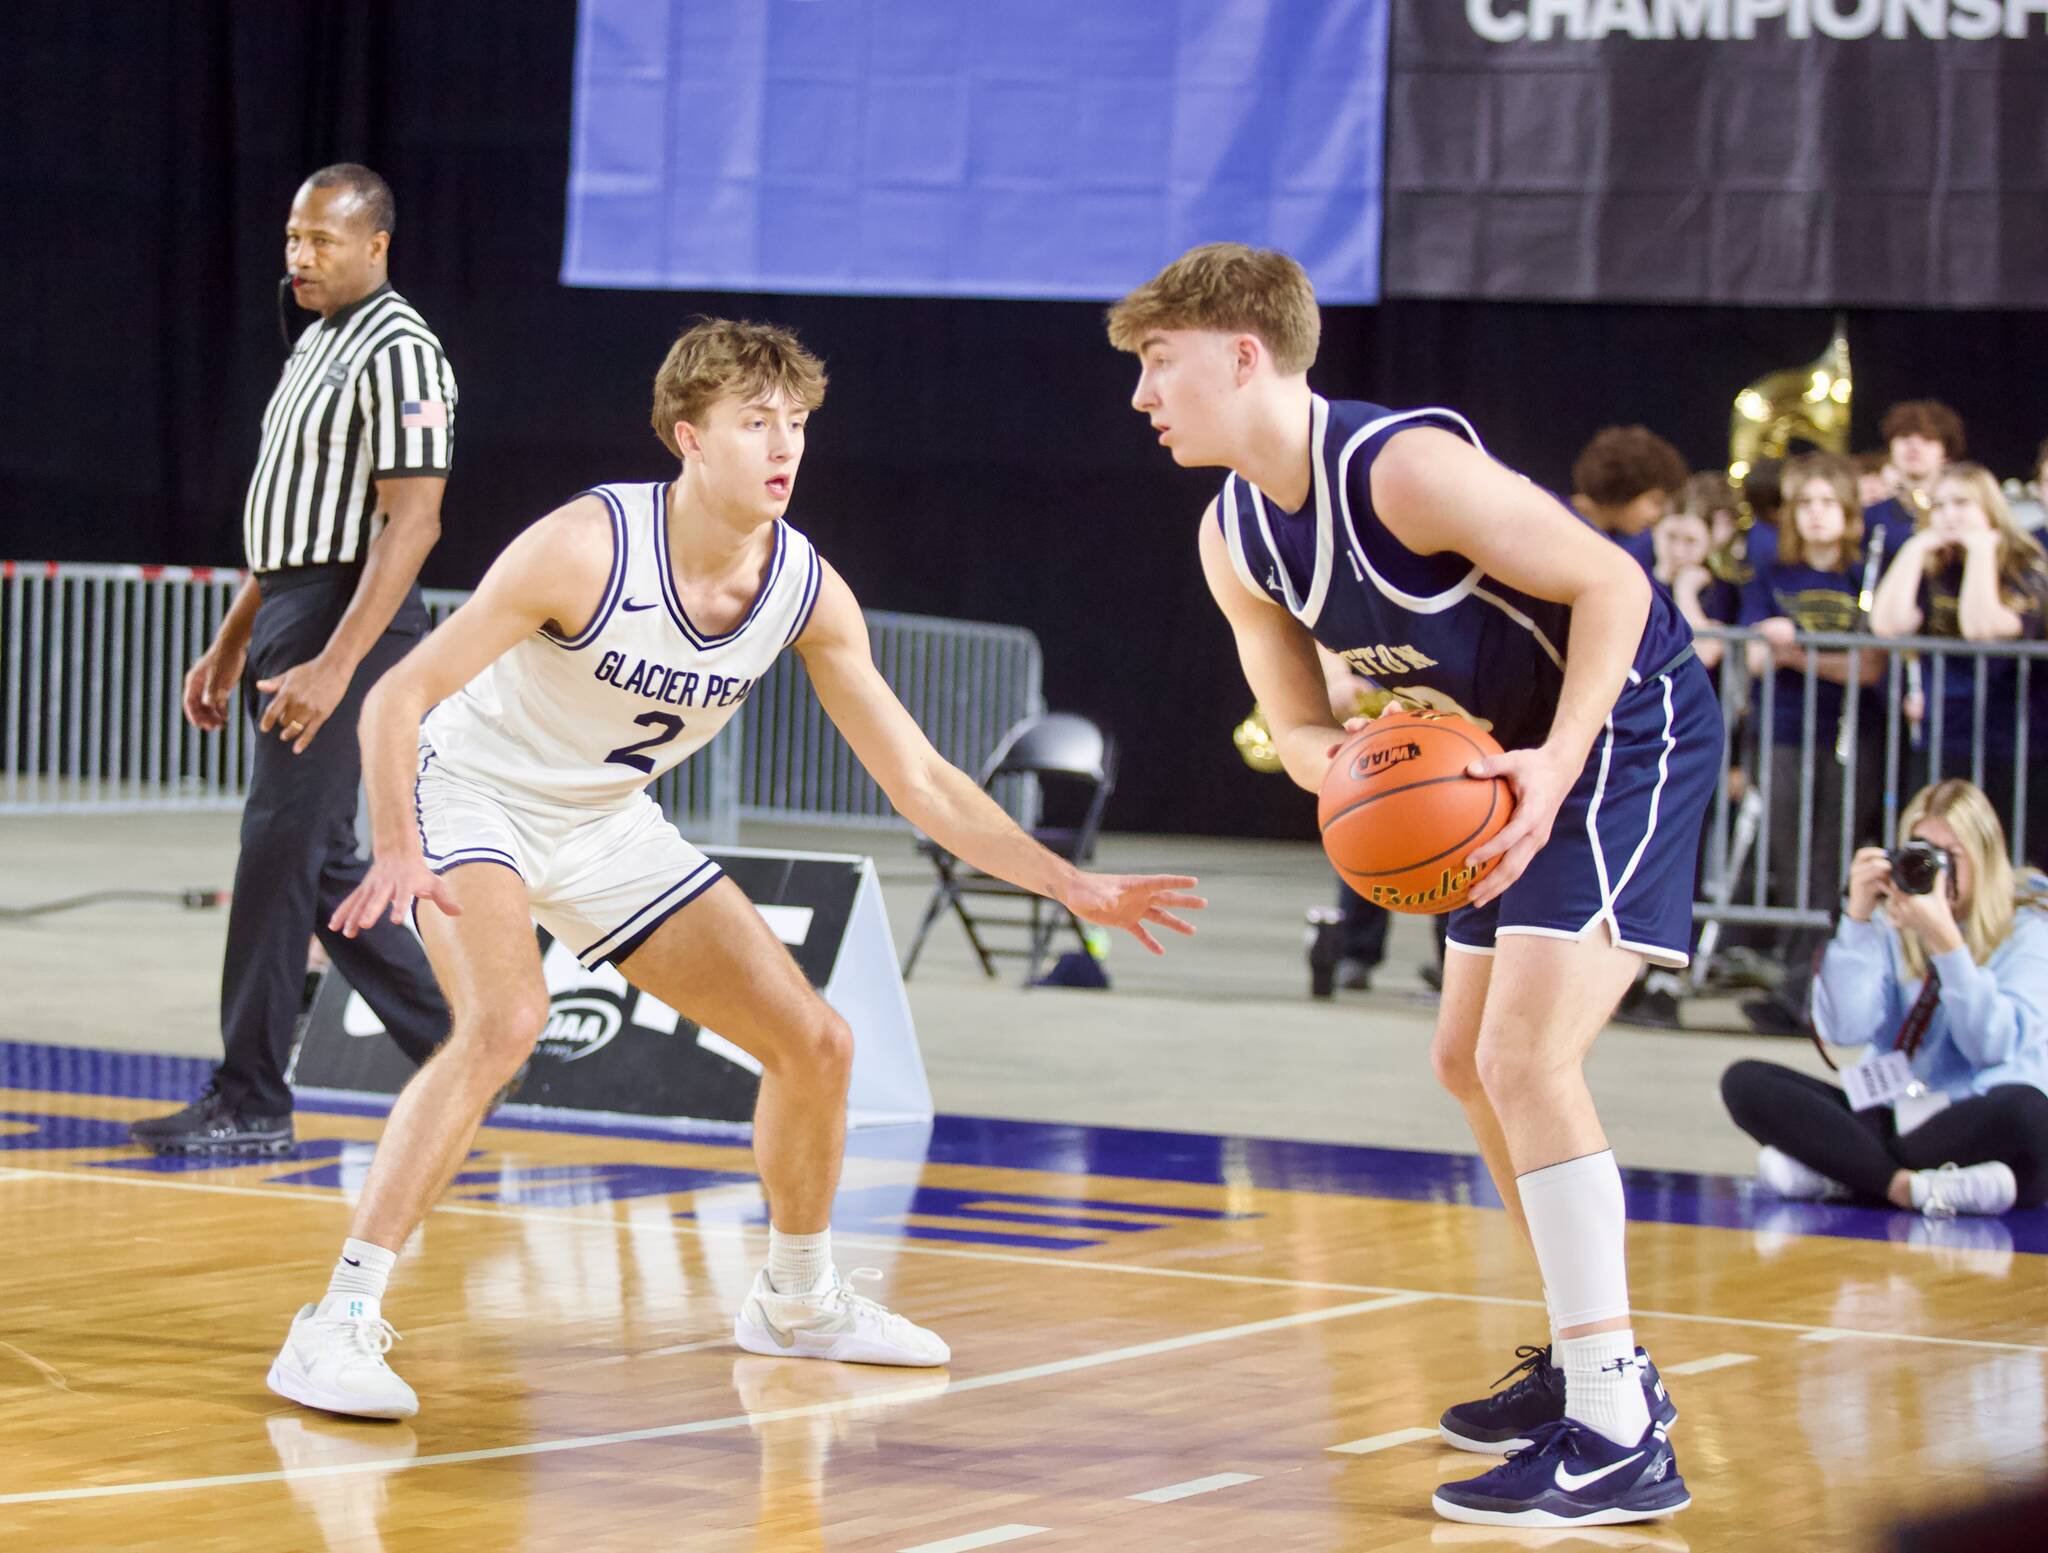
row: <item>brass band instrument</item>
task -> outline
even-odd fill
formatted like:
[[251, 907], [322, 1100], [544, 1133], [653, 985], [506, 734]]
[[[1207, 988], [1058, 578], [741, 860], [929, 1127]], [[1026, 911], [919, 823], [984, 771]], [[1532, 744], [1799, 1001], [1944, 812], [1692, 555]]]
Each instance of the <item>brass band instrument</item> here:
[[1269, 725], [1261, 707], [1255, 703], [1248, 716], [1233, 729], [1232, 742], [1247, 765], [1256, 771], [1267, 774], [1278, 773], [1282, 768], [1282, 762]]
[[[1806, 366], [1777, 369], [1758, 378], [1735, 395], [1731, 411], [1728, 482], [1740, 498], [1744, 482], [1760, 461], [1785, 457], [1796, 438], [1824, 451], [1845, 453], [1849, 446], [1852, 379], [1845, 319], [1837, 315], [1829, 347]], [[1708, 556], [1708, 568], [1717, 579], [1739, 584], [1747, 580], [1746, 536], [1756, 517], [1746, 498], [1737, 500], [1737, 533]]]
[[[1232, 730], [1232, 743], [1250, 769], [1266, 774], [1280, 773], [1284, 766], [1262, 707], [1255, 702], [1247, 717]], [[1354, 716], [1376, 717], [1390, 704], [1401, 699], [1396, 693], [1376, 689], [1358, 691]]]

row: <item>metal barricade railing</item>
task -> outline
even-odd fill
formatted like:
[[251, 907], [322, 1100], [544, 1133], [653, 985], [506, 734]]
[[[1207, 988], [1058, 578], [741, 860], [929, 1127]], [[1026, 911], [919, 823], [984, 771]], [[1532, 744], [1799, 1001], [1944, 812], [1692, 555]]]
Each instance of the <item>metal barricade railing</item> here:
[[203, 735], [184, 721], [180, 708], [184, 673], [211, 640], [241, 581], [238, 572], [211, 569], [0, 562], [0, 812], [43, 812], [68, 809], [220, 809], [240, 806], [252, 754], [247, 724], [238, 717], [220, 735]]
[[[0, 813], [235, 809], [245, 797], [253, 750], [249, 726], [238, 705], [221, 734], [200, 734], [181, 712], [183, 675], [211, 640], [241, 583], [241, 573], [224, 569], [4, 561], [0, 576]], [[657, 784], [653, 794], [681, 828], [706, 840], [731, 841], [742, 817], [773, 817], [868, 825], [901, 823], [811, 696], [800, 660], [784, 653], [724, 734]], [[1042, 655], [1035, 635], [1022, 629], [873, 611], [866, 616], [878, 666], [943, 755], [969, 770], [977, 769], [1009, 725], [1042, 707]], [[457, 590], [427, 590], [425, 603], [437, 625], [468, 596]], [[1002, 795], [1013, 813], [1023, 813], [1029, 794]]]
[[[1724, 714], [1724, 779], [1709, 817], [1695, 917], [1710, 924], [1701, 955], [1709, 956], [1719, 926], [1825, 927], [1857, 846], [1892, 843], [1900, 810], [1920, 787], [1945, 777], [1965, 776], [1993, 796], [2015, 865], [2038, 860], [2048, 820], [2038, 809], [2048, 783], [2029, 776], [2036, 743], [2031, 724], [2037, 683], [2048, 706], [2048, 642], [1975, 643], [1953, 638], [1877, 638], [1861, 633], [1797, 632], [1801, 667], [1768, 666], [1752, 679], [1744, 664], [1746, 646], [1765, 639], [1754, 629], [1718, 628], [1698, 632], [1699, 640], [1725, 643], [1716, 675]], [[1845, 688], [1836, 714], [1823, 714], [1823, 658], [1850, 685], [1876, 675], [1861, 691]], [[1780, 696], [1797, 694], [1797, 740], [1779, 739]], [[1965, 683], [1968, 707], [1950, 705], [1959, 675]], [[1780, 674], [1795, 676], [1797, 688], [1781, 685]], [[1965, 730], [1952, 725], [1957, 715], [1968, 717]]]
[[[1005, 732], [1022, 718], [1043, 710], [1041, 650], [1034, 634], [1021, 628], [978, 625], [921, 616], [871, 612], [866, 617], [876, 665], [942, 756], [970, 773], [977, 773]], [[828, 719], [812, 691], [801, 658], [784, 653], [752, 693], [734, 750], [739, 763], [740, 814], [859, 824], [886, 822], [894, 815], [888, 801]], [[1033, 796], [1023, 785], [998, 784], [996, 796], [1017, 819], [1027, 820]]]

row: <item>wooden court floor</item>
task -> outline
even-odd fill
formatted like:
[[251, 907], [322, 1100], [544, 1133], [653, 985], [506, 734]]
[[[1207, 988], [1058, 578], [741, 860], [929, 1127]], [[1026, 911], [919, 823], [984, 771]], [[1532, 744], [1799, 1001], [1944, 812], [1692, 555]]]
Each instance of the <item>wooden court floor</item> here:
[[[1673, 1441], [1696, 1502], [1677, 1518], [1626, 1529], [1509, 1533], [1447, 1524], [1428, 1509], [1433, 1485], [1486, 1464], [1438, 1445], [1432, 1425], [1443, 1405], [1481, 1392], [1543, 1328], [1531, 1269], [1501, 1214], [1443, 1157], [945, 1121], [923, 1146], [863, 1139], [848, 1166], [836, 1235], [841, 1266], [880, 1269], [869, 1289], [949, 1338], [951, 1369], [923, 1373], [752, 1358], [730, 1345], [730, 1319], [763, 1252], [759, 1197], [738, 1139], [493, 1127], [400, 1266], [386, 1309], [405, 1337], [391, 1358], [423, 1398], [409, 1425], [343, 1421], [292, 1407], [261, 1383], [291, 1313], [322, 1288], [379, 1121], [345, 1111], [301, 1111], [302, 1159], [160, 1170], [117, 1141], [125, 1121], [163, 1109], [112, 1057], [59, 1088], [28, 1082], [0, 1042], [0, 1407], [0, 1549], [737, 1550], [1198, 1549], [1849, 1549], [1878, 1547], [1890, 1521], [2048, 1472], [2048, 1259], [2038, 1224], [2011, 1235], [1872, 1213], [1867, 1221], [1637, 1222], [1630, 1231], [1638, 1324], [1682, 1412]], [[1631, 1181], [1631, 1203], [1670, 1220], [1689, 1186]]]

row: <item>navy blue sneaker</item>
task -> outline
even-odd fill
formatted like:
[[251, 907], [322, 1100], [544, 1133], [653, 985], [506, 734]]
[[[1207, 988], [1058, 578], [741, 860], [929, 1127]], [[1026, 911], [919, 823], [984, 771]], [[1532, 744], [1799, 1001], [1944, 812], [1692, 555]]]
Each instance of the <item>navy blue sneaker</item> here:
[[[1562, 1370], [1551, 1362], [1551, 1347], [1523, 1345], [1515, 1350], [1519, 1363], [1493, 1384], [1497, 1387], [1519, 1375], [1514, 1384], [1483, 1399], [1454, 1406], [1443, 1413], [1439, 1426], [1440, 1436], [1452, 1447], [1477, 1453], [1498, 1455], [1530, 1446], [1535, 1428], [1564, 1419], [1565, 1379]], [[1669, 1431], [1679, 1415], [1645, 1349], [1636, 1348], [1651, 1421]]]
[[1692, 1502], [1663, 1429], [1653, 1423], [1633, 1446], [1617, 1444], [1596, 1431], [1569, 1419], [1535, 1426], [1530, 1447], [1512, 1452], [1502, 1464], [1474, 1479], [1442, 1485], [1431, 1498], [1434, 1509], [1445, 1518], [1462, 1523], [1497, 1526], [1542, 1527], [1615, 1525], [1658, 1518], [1684, 1509]]

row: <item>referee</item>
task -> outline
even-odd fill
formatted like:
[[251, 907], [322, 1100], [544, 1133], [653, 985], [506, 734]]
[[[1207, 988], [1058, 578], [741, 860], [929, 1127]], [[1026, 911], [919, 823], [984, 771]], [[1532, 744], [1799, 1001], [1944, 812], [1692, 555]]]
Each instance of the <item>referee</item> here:
[[301, 1006], [309, 937], [317, 931], [333, 962], [417, 1064], [446, 1036], [450, 1017], [417, 940], [388, 921], [354, 939], [327, 931], [327, 917], [365, 875], [354, 828], [361, 765], [355, 724], [366, 691], [429, 630], [415, 577], [437, 538], [450, 454], [457, 385], [438, 339], [386, 278], [396, 205], [385, 179], [360, 164], [336, 164], [314, 172], [296, 192], [285, 231], [288, 280], [297, 306], [319, 317], [301, 333], [263, 415], [259, 458], [244, 501], [243, 532], [250, 577], [183, 687], [183, 713], [200, 730], [221, 729], [238, 679], [259, 734], [241, 831], [222, 984], [224, 1059], [199, 1099], [178, 1113], [133, 1125], [133, 1139], [161, 1153], [240, 1155], [293, 1151], [292, 1098], [283, 1075]]

